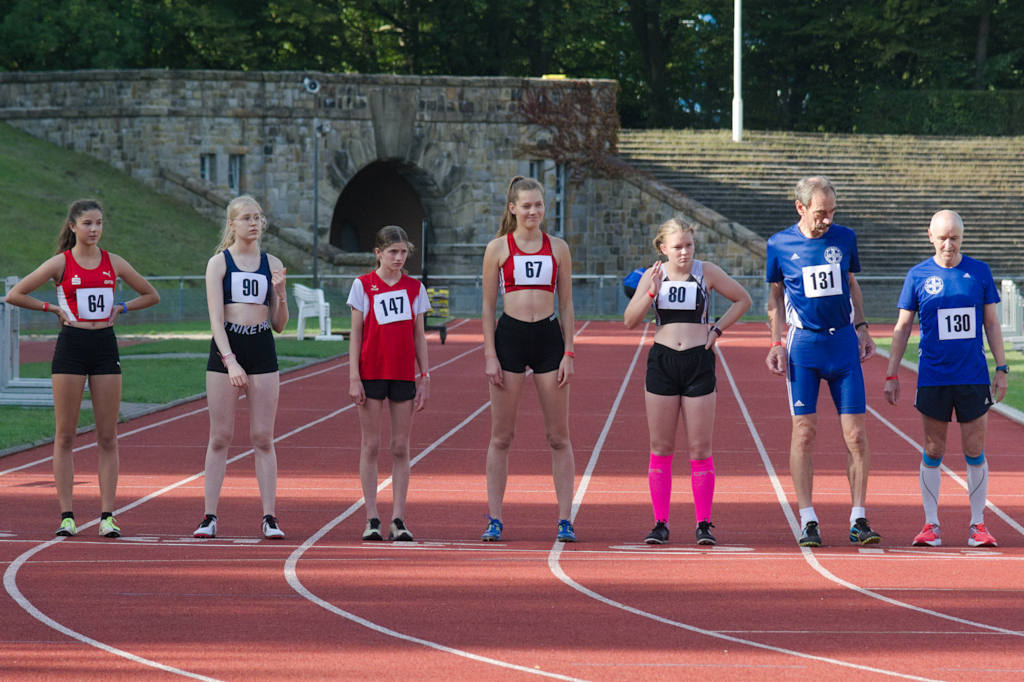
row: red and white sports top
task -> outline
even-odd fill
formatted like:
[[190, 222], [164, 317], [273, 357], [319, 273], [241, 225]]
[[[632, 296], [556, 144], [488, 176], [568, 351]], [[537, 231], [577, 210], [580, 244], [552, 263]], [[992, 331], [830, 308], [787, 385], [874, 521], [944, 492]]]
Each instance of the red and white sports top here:
[[386, 380], [415, 381], [415, 344], [414, 337], [416, 316], [431, 309], [426, 289], [422, 283], [404, 274], [394, 286], [389, 286], [373, 271], [356, 279], [353, 283], [347, 302], [349, 306], [363, 313], [362, 343], [359, 361], [360, 378], [364, 380]]
[[507, 236], [509, 256], [499, 269], [499, 284], [502, 294], [523, 289], [537, 289], [554, 292], [557, 273], [557, 263], [553, 255], [550, 239], [546, 233], [542, 233], [542, 245], [540, 250], [535, 253], [526, 253], [520, 250], [511, 232]]
[[69, 249], [63, 253], [65, 260], [63, 276], [57, 288], [58, 303], [70, 321], [94, 321], [109, 320], [112, 312], [117, 277], [107, 251], [102, 249], [100, 265], [94, 269], [86, 269], [77, 263]]

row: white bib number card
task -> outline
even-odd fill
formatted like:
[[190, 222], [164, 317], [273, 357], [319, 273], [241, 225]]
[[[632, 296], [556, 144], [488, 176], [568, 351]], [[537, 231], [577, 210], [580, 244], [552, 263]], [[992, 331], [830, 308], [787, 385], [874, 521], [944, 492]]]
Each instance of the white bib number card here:
[[78, 319], [85, 320], [97, 320], [109, 318], [113, 302], [113, 288], [81, 288], [76, 291], [77, 301]]
[[809, 266], [802, 268], [804, 293], [807, 298], [814, 298], [838, 295], [842, 294], [842, 275], [839, 263], [829, 263], [824, 265]]
[[517, 286], [548, 286], [552, 284], [553, 266], [553, 257], [549, 255], [534, 254], [536, 255], [513, 255], [514, 280]]
[[666, 280], [661, 283], [658, 299], [658, 309], [695, 310], [697, 305], [697, 283], [693, 281], [670, 281]]
[[263, 303], [266, 297], [268, 284], [266, 276], [258, 273], [236, 271], [231, 273], [231, 298], [234, 303]]
[[975, 324], [975, 307], [963, 307], [950, 309], [941, 309], [937, 311], [938, 332], [940, 340], [974, 339], [976, 335]]
[[382, 325], [412, 319], [412, 311], [407, 291], [405, 289], [374, 295], [373, 309], [378, 323]]

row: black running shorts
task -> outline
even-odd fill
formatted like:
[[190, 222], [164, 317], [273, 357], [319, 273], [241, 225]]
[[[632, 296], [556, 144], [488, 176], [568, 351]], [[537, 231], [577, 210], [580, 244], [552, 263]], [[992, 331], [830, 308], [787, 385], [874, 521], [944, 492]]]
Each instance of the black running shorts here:
[[[225, 329], [231, 350], [240, 366], [247, 375], [264, 374], [277, 372], [279, 368], [274, 341], [269, 321], [255, 325], [245, 326], [225, 322]], [[220, 357], [215, 341], [211, 339], [210, 352], [207, 365], [207, 371], [222, 373], [228, 372]]]
[[503, 314], [498, 321], [495, 333], [495, 349], [501, 366], [504, 371], [516, 373], [525, 373], [527, 366], [538, 374], [557, 370], [562, 360], [565, 347], [560, 325], [555, 315], [537, 322], [524, 322]]
[[93, 375], [121, 374], [117, 342], [113, 327], [91, 329], [63, 326], [58, 336], [51, 364], [51, 374]]
[[716, 388], [716, 361], [714, 351], [700, 346], [677, 351], [655, 342], [648, 355], [646, 382], [646, 391], [656, 395], [697, 397], [713, 393]]
[[924, 415], [940, 421], [950, 422], [954, 409], [959, 423], [970, 422], [984, 415], [993, 403], [989, 384], [967, 385], [918, 386], [915, 402], [915, 407]]

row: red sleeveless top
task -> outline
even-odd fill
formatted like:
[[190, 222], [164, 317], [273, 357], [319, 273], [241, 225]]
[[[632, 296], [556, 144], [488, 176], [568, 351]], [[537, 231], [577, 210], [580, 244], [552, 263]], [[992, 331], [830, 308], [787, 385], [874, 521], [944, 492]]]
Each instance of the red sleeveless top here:
[[523, 289], [536, 289], [554, 292], [557, 279], [557, 263], [553, 255], [550, 238], [546, 233], [542, 233], [542, 248], [535, 253], [526, 253], [520, 250], [511, 232], [507, 236], [509, 256], [499, 269], [499, 284], [502, 294]]
[[58, 302], [70, 321], [96, 321], [109, 320], [112, 312], [117, 277], [107, 251], [102, 249], [100, 265], [94, 269], [84, 269], [74, 258], [71, 250], [64, 251], [65, 264], [62, 278], [57, 288]]

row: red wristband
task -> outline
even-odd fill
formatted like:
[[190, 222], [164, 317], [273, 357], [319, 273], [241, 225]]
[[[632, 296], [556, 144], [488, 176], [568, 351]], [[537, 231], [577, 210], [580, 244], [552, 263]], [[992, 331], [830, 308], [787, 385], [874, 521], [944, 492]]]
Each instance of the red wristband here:
[[48, 312], [49, 308], [49, 304], [48, 302], [44, 302], [43, 312]]
[[654, 292], [648, 291], [648, 296], [652, 299], [656, 298], [656, 294]]
[[893, 375], [895, 376], [886, 376], [885, 379], [887, 381], [898, 380], [898, 376]]
[[782, 346], [784, 345], [782, 341], [773, 341], [770, 343], [770, 347]]
[[575, 359], [575, 353], [572, 351], [565, 351], [563, 356], [571, 357], [569, 358]]

